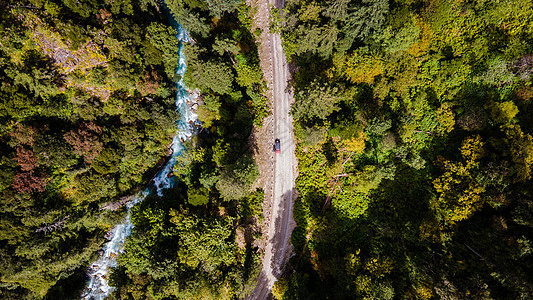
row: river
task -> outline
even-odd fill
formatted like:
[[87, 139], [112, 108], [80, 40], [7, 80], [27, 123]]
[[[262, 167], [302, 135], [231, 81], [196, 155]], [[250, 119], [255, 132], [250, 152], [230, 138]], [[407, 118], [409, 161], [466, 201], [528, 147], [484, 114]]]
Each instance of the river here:
[[[183, 142], [189, 138], [197, 132], [196, 128], [199, 123], [197, 116], [191, 108], [191, 103], [195, 102], [198, 94], [187, 89], [183, 81], [183, 76], [187, 68], [185, 58], [183, 54], [183, 43], [190, 42], [188, 35], [181, 25], [172, 22], [173, 27], [178, 31], [176, 37], [180, 42], [178, 51], [179, 61], [175, 71], [181, 79], [177, 84], [177, 93], [175, 102], [177, 111], [180, 113], [180, 118], [177, 123], [177, 130], [171, 145], [172, 151], [171, 157], [166, 164], [153, 179], [156, 193], [161, 196], [164, 189], [172, 188], [176, 181], [175, 176], [171, 177], [167, 176], [172, 170], [178, 156], [180, 155], [184, 148]], [[101, 300], [110, 295], [114, 288], [109, 285], [107, 280], [109, 269], [117, 266], [117, 257], [123, 251], [125, 242], [134, 227], [130, 218], [130, 211], [133, 206], [141, 202], [150, 192], [154, 190], [151, 186], [144, 190], [135, 196], [133, 200], [127, 204], [127, 215], [124, 221], [112, 229], [109, 242], [107, 242], [102, 250], [103, 252], [99, 259], [91, 264], [87, 272], [89, 279], [87, 286], [82, 294], [82, 299], [89, 300]]]

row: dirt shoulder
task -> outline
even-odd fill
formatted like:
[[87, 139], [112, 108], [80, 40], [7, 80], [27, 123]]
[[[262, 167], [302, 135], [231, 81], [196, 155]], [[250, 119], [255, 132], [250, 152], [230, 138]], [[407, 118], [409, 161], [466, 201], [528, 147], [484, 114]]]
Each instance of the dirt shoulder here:
[[[254, 152], [254, 157], [259, 169], [260, 177], [257, 183], [257, 187], [262, 187], [265, 193], [265, 200], [263, 204], [264, 219], [261, 225], [261, 230], [264, 235], [268, 232], [271, 216], [273, 197], [274, 176], [275, 168], [275, 157], [272, 151], [272, 147], [275, 137], [275, 123], [273, 114], [264, 119], [262, 127], [254, 126], [251, 139], [252, 144], [255, 145]], [[267, 2], [260, 3], [258, 0], [248, 0], [247, 4], [251, 6], [256, 13], [253, 19], [252, 32], [254, 32], [258, 27], [261, 31], [261, 35], [257, 45], [261, 68], [268, 88], [265, 92], [268, 102], [270, 108], [273, 109], [274, 103], [273, 104], [272, 90], [273, 82], [272, 78], [273, 70], [272, 61], [270, 57], [270, 53], [267, 34], [269, 25], [268, 20], [269, 6]], [[264, 252], [268, 240], [264, 238], [259, 244], [260, 249]]]

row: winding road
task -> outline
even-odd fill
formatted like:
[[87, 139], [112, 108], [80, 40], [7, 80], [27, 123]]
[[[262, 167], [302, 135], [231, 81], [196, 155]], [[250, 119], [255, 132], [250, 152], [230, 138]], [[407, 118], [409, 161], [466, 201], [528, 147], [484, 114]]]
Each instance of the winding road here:
[[[275, 155], [274, 181], [271, 217], [268, 232], [262, 270], [258, 278], [257, 285], [252, 294], [246, 299], [268, 299], [271, 295], [271, 290], [274, 283], [281, 274], [284, 266], [287, 262], [289, 256], [290, 238], [294, 224], [292, 216], [293, 202], [293, 196], [295, 189], [295, 182], [294, 173], [296, 160], [293, 133], [293, 118], [289, 113], [292, 96], [288, 89], [289, 69], [282, 47], [280, 34], [264, 33], [263, 40], [268, 45], [269, 57], [271, 61], [271, 77], [266, 79], [270, 83], [273, 100], [274, 124], [274, 135], [281, 141], [281, 153]], [[269, 0], [269, 4], [279, 8], [283, 8], [283, 1]], [[268, 5], [261, 3], [259, 9], [269, 9]]]

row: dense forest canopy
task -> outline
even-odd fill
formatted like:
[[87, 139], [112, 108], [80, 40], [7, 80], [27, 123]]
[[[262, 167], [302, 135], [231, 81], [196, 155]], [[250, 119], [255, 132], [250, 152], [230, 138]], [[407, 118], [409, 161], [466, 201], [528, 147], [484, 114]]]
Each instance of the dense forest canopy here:
[[298, 226], [291, 237], [297, 253], [286, 276], [275, 284], [274, 295], [279, 299], [526, 299], [533, 297], [532, 258], [533, 201], [531, 188], [533, 156], [532, 120], [533, 88], [533, 4], [529, 1], [434, 1], [340, 0], [326, 1], [288, 0], [283, 13], [274, 13], [272, 29], [282, 34], [285, 52], [291, 61], [295, 103], [292, 108], [298, 139], [299, 176], [296, 183], [299, 194], [294, 213]]
[[[288, 0], [283, 12], [273, 9], [270, 31], [280, 33], [291, 68], [299, 173], [294, 214], [297, 224], [292, 237], [295, 253], [283, 277], [277, 281], [272, 292], [277, 299], [527, 299], [533, 298], [533, 205], [531, 185], [533, 174], [533, 3], [523, 0], [480, 1]], [[152, 194], [130, 211], [135, 228], [108, 279], [115, 290], [109, 299], [238, 299], [251, 293], [259, 268], [263, 192], [254, 185], [259, 173], [252, 155], [251, 131], [270, 113], [256, 43], [261, 31], [252, 30], [255, 11], [242, 1], [234, 0], [124, 0], [48, 0], [0, 1], [0, 263], [0, 299], [78, 299], [87, 279], [86, 268], [97, 258], [111, 228], [125, 217], [125, 203], [150, 181], [169, 153], [168, 147], [176, 131], [175, 89], [179, 42], [175, 37], [177, 22], [186, 28], [192, 41], [183, 45], [188, 69], [183, 79], [189, 88], [199, 91], [197, 113], [203, 129], [187, 144], [172, 172], [180, 182], [161, 196]]]
[[177, 59], [173, 49], [177, 44], [165, 19], [150, 2], [133, 6], [129, 3], [28, 1], [1, 1], [0, 78], [0, 140], [1, 161], [0, 214], [1, 291], [3, 298], [43, 297], [59, 281], [81, 282], [75, 277], [82, 273], [101, 246], [106, 233], [124, 213], [104, 209], [121, 198], [132, 194], [137, 187], [146, 183], [166, 155], [174, 132], [177, 115], [175, 111], [172, 78]]
[[251, 192], [258, 173], [248, 140], [253, 124], [259, 124], [268, 113], [251, 25], [251, 10], [240, 1], [225, 2], [215, 1], [169, 1], [164, 5], [158, 1], [111, 1], [31, 0], [26, 1], [0, 1], [0, 79], [0, 149], [1, 153], [0, 184], [0, 297], [6, 299], [78, 299], [87, 279], [84, 271], [98, 255], [110, 229], [125, 216], [125, 202], [150, 181], [169, 153], [169, 146], [176, 131], [175, 84], [179, 42], [176, 38], [175, 19], [186, 27], [194, 43], [185, 45], [188, 69], [185, 80], [189, 88], [201, 90], [198, 112], [203, 128], [199, 136], [189, 143], [174, 172], [181, 182], [174, 190], [168, 190], [162, 198], [154, 194], [131, 211], [135, 228], [117, 268], [111, 275], [111, 284], [117, 288], [111, 297], [123, 299], [139, 298], [227, 298], [244, 295], [253, 284], [258, 264], [257, 248], [252, 241], [260, 236], [260, 229], [256, 226], [261, 214], [262, 191]]

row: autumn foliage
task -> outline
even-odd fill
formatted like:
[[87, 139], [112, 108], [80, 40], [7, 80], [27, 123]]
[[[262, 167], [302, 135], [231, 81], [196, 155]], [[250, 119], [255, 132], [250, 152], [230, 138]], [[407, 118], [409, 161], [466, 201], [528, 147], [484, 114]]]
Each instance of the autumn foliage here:
[[15, 175], [14, 181], [12, 185], [15, 190], [20, 194], [36, 192], [43, 192], [47, 184], [47, 179], [48, 179], [46, 175], [40, 175], [37, 171], [31, 170], [27, 172], [22, 172]]
[[[291, 235], [296, 254], [284, 279], [273, 287], [278, 299], [533, 299], [533, 263], [531, 231], [532, 226], [533, 130], [533, 59], [532, 2], [526, 0], [490, 1], [397, 1], [371, 0], [293, 1], [287, 0], [282, 14], [276, 15], [274, 27], [282, 33], [284, 52], [291, 61], [295, 103], [292, 107], [296, 125], [298, 172], [296, 185], [299, 195], [294, 205], [294, 216], [297, 226]], [[330, 97], [315, 97], [334, 101], [316, 101], [304, 96], [316, 94], [318, 86], [327, 86]]]
[[77, 129], [70, 130], [70, 131], [64, 134], [64, 138], [67, 143], [71, 145], [74, 149], [74, 153], [84, 157], [87, 163], [91, 163], [96, 157], [103, 148], [103, 144], [99, 140], [98, 136], [102, 131], [101, 127], [98, 126], [93, 123], [86, 123], [84, 122], [79, 125]]

